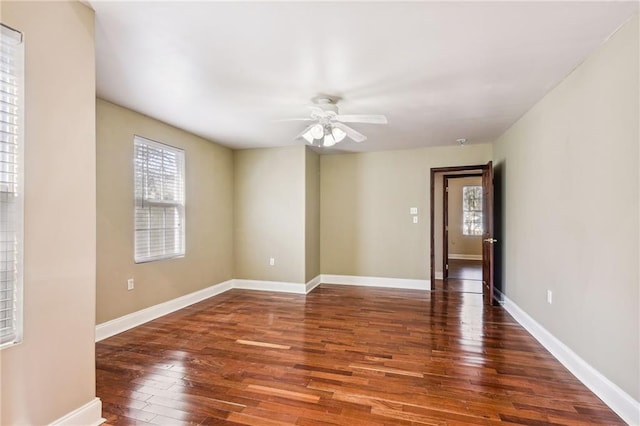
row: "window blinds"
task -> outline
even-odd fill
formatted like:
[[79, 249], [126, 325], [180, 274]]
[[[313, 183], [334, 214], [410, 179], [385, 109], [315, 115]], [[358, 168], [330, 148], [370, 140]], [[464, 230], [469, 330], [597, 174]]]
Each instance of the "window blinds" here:
[[0, 24], [0, 345], [15, 343], [21, 340], [22, 257], [23, 187], [22, 183], [23, 147], [22, 103], [23, 99], [22, 79], [23, 69], [23, 54], [22, 35], [18, 32]]
[[134, 256], [137, 263], [183, 256], [185, 252], [184, 235], [184, 151], [137, 136], [134, 136], [135, 220], [135, 241]]

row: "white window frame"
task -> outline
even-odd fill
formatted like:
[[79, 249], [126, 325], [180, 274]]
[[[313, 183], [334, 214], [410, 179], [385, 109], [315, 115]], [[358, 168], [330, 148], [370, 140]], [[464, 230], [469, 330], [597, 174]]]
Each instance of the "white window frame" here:
[[24, 48], [22, 33], [0, 23], [0, 183], [0, 330], [0, 349], [21, 343], [23, 339], [23, 286], [24, 204]]
[[[185, 162], [184, 150], [139, 136], [134, 134], [134, 197], [135, 201], [134, 216], [134, 263], [142, 263], [184, 257], [185, 253]], [[160, 151], [163, 158], [161, 168], [160, 184], [160, 197], [151, 198], [148, 182], [149, 176], [148, 168], [149, 164], [148, 157], [144, 158], [144, 154], [137, 151], [143, 147]], [[176, 156], [176, 173], [171, 175], [175, 180], [175, 190], [169, 199], [165, 198], [164, 188], [166, 172], [163, 159], [166, 154]], [[152, 215], [153, 211], [162, 215], [162, 226], [152, 227]], [[167, 225], [167, 215], [173, 215], [172, 220], [177, 221], [175, 226]], [[167, 241], [173, 241], [175, 244], [168, 244]]]
[[[464, 236], [483, 236], [483, 197], [482, 186], [476, 185], [468, 185], [462, 187], [462, 208], [463, 212], [462, 217], [462, 230]], [[469, 189], [475, 193], [479, 193], [479, 208], [471, 206], [472, 207], [467, 206], [467, 198], [466, 193]], [[471, 216], [479, 215], [479, 220], [471, 220]], [[479, 224], [479, 228], [473, 226], [470, 224]]]

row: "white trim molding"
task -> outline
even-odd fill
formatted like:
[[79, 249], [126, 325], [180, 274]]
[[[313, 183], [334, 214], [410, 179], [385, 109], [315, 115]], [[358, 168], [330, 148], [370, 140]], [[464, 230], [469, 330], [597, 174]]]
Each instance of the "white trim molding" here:
[[603, 401], [629, 425], [640, 425], [640, 402], [635, 400], [628, 394], [585, 361], [530, 316], [515, 303], [502, 293], [498, 292], [501, 301], [506, 311], [535, 338], [562, 364], [580, 381]]
[[315, 288], [322, 283], [321, 276], [322, 275], [318, 275], [306, 283], [306, 294], [310, 293]]
[[99, 341], [120, 333], [150, 321], [211, 297], [220, 294], [233, 288], [233, 280], [229, 280], [166, 302], [155, 305], [103, 323], [96, 326], [96, 335], [95, 340]]
[[255, 290], [262, 291], [283, 292], [301, 294], [306, 294], [306, 284], [304, 283], [283, 282], [255, 280], [235, 279], [233, 280], [233, 288], [236, 289]]
[[92, 426], [96, 426], [100, 425], [106, 421], [106, 419], [102, 418], [102, 407], [101, 400], [97, 397], [86, 404], [61, 417], [50, 424], [50, 426], [75, 426], [79, 425]]
[[320, 280], [323, 284], [342, 285], [364, 286], [392, 288], [405, 289], [430, 290], [430, 280], [418, 279], [393, 278], [344, 275], [330, 275], [322, 274]]
[[448, 258], [450, 259], [459, 260], [482, 260], [482, 255], [457, 254], [448, 254]]

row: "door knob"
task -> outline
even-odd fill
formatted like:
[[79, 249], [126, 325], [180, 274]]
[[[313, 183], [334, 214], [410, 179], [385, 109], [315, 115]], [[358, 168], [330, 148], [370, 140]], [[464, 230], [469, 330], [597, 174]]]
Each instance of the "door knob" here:
[[485, 242], [491, 243], [492, 244], [498, 241], [497, 239], [489, 238], [482, 240]]

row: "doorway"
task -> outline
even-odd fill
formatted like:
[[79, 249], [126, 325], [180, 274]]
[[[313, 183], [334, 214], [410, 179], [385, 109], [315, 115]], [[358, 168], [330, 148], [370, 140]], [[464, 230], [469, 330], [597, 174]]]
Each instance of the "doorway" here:
[[[482, 216], [483, 212], [482, 203], [482, 172], [464, 171], [453, 174], [443, 174], [442, 179], [442, 195], [443, 199], [441, 216], [442, 222], [442, 258], [440, 264], [436, 258], [436, 270], [439, 265], [442, 272], [442, 280], [436, 283], [436, 289], [439, 284], [442, 290], [455, 291], [470, 293], [482, 293]], [[438, 219], [434, 222], [438, 225]]]
[[431, 210], [430, 214], [431, 240], [431, 290], [466, 292], [482, 294], [484, 303], [488, 305], [494, 303], [493, 279], [493, 245], [496, 241], [493, 237], [493, 171], [492, 162], [482, 165], [462, 166], [435, 168], [431, 169]]

